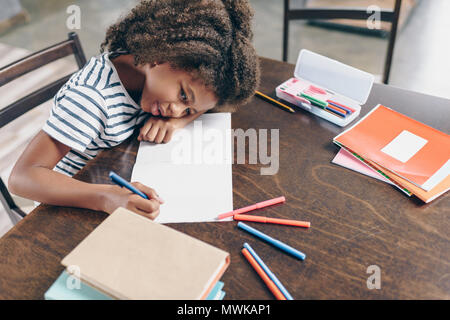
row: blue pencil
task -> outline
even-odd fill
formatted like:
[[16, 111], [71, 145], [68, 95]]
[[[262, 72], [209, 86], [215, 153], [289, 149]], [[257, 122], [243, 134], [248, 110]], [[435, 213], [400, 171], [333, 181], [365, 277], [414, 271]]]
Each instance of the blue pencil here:
[[143, 198], [148, 200], [148, 197], [143, 193], [132, 185], [127, 181], [112, 171], [110, 171], [109, 176], [112, 181], [121, 187], [124, 187], [133, 192], [137, 194]]
[[280, 290], [286, 298], [288, 300], [293, 300], [293, 298], [290, 294], [278, 279], [271, 271], [268, 267], [252, 248], [248, 243], [244, 243], [244, 246], [250, 253], [258, 263], [268, 276]]
[[305, 254], [293, 248], [286, 244], [267, 235], [249, 226], [242, 222], [240, 222], [236, 225], [240, 228], [261, 239], [278, 248], [288, 253], [301, 260], [305, 260], [306, 256]]

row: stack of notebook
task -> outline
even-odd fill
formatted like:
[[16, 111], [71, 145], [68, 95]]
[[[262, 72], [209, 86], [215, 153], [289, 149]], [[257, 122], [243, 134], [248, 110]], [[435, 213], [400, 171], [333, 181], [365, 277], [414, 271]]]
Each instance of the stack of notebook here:
[[61, 261], [66, 269], [44, 295], [46, 299], [127, 299], [140, 300], [145, 299], [166, 300], [223, 299], [225, 293], [222, 289], [224, 284], [219, 280], [230, 263], [229, 253], [166, 226], [157, 223], [120, 207], [104, 221]]
[[355, 125], [337, 136], [332, 140], [342, 149], [333, 161], [333, 162], [374, 177], [394, 185], [408, 195], [414, 195], [426, 203], [430, 202], [450, 189], [450, 136], [444, 133], [410, 118], [382, 105], [378, 105]]

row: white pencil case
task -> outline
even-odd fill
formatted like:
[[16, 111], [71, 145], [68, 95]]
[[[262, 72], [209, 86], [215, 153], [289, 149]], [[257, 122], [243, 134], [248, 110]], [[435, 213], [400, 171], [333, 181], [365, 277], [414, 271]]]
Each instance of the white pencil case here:
[[[303, 109], [340, 126], [346, 126], [356, 118], [359, 114], [361, 109], [361, 105], [365, 104], [370, 93], [374, 79], [373, 75], [316, 53], [303, 49], [299, 54], [294, 73], [294, 77], [284, 82], [276, 88], [276, 93], [277, 97], [293, 104]], [[310, 103], [305, 103], [305, 98], [300, 97], [301, 93], [306, 91], [312, 97], [322, 101], [333, 101], [354, 111], [348, 113], [345, 117], [338, 116], [336, 111], [331, 111]]]

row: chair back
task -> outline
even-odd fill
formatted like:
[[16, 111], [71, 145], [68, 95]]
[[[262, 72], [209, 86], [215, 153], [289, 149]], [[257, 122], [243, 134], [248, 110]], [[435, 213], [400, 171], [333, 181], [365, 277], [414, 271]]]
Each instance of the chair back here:
[[[70, 32], [66, 40], [34, 53], [0, 68], [0, 87], [32, 71], [42, 67], [52, 62], [73, 54], [79, 69], [86, 65], [86, 58], [80, 43], [78, 36], [75, 32]], [[33, 92], [1, 109], [0, 112], [0, 128], [1, 128], [34, 108], [51, 99], [58, 91], [70, 78], [71, 73]], [[16, 205], [1, 178], [0, 179], [0, 200], [14, 225], [22, 218], [25, 217], [25, 213]]]
[[[373, 13], [369, 12], [365, 9], [341, 8], [312, 8], [290, 9], [290, 0], [284, 0], [283, 40], [283, 61], [287, 61], [289, 35], [289, 21], [294, 20], [322, 20], [341, 19], [364, 20], [368, 20]], [[401, 0], [395, 0], [395, 4], [393, 10], [380, 9], [380, 21], [391, 22], [391, 29], [389, 33], [389, 39], [383, 75], [383, 83], [387, 84], [389, 80], [391, 65], [398, 25], [398, 21], [401, 7]]]
[[[30, 72], [46, 65], [54, 61], [73, 54], [79, 68], [82, 68], [86, 63], [86, 59], [80, 43], [78, 36], [75, 32], [71, 32], [66, 40], [34, 53], [0, 68], [0, 87]], [[31, 93], [19, 100], [11, 104], [0, 110], [0, 128], [1, 128], [30, 110], [51, 99], [63, 85], [67, 82], [71, 75], [67, 75]]]

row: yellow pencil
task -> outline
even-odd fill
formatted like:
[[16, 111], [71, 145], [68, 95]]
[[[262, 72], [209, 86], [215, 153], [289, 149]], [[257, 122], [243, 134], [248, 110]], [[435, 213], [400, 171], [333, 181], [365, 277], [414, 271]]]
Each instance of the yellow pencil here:
[[258, 91], [255, 91], [255, 95], [263, 99], [264, 100], [281, 107], [287, 110], [292, 113], [295, 113], [295, 110], [288, 106]]

